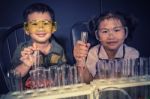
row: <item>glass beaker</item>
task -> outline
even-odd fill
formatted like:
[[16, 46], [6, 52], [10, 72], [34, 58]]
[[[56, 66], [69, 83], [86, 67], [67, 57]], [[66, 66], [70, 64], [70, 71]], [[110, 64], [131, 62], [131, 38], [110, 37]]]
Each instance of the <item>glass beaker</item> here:
[[22, 80], [21, 73], [16, 71], [15, 69], [11, 69], [7, 74], [7, 81], [6, 79], [8, 87], [11, 92], [13, 92], [13, 95], [17, 95], [22, 96], [23, 94], [23, 84]]

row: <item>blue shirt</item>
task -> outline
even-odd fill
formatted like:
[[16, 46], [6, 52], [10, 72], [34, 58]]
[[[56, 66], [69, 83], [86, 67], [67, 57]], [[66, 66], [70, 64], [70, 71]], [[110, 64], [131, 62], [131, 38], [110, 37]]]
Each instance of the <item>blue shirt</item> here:
[[[51, 45], [52, 45], [51, 49], [47, 55], [45, 55], [42, 53], [39, 54], [42, 56], [42, 60], [39, 61], [42, 61], [40, 65], [41, 66], [47, 68], [53, 65], [57, 65], [60, 66], [62, 64], [66, 63], [66, 60], [63, 48], [53, 39], [51, 39]], [[20, 64], [23, 62], [20, 60], [21, 55], [21, 51], [25, 48], [29, 46], [32, 46], [32, 41], [26, 41], [28, 42], [24, 42], [20, 44], [19, 44], [15, 51], [11, 62], [13, 67], [14, 68], [15, 68]], [[29, 76], [29, 71], [25, 76], [24, 78], [23, 76], [23, 83], [27, 81], [25, 80], [27, 80]]]

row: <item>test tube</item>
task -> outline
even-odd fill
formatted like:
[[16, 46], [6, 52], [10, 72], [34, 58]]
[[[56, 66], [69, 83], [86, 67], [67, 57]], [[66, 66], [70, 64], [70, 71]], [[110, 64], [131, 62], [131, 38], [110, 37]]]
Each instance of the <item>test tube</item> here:
[[[88, 37], [88, 32], [81, 32], [81, 41], [84, 41], [82, 42], [87, 43]], [[83, 60], [82, 64], [85, 66], [86, 59], [84, 57]], [[79, 76], [80, 76], [80, 81], [82, 84], [83, 81], [81, 73]]]
[[[82, 42], [87, 43], [88, 37], [88, 32], [81, 32], [81, 41], [84, 41]], [[85, 66], [85, 61], [86, 61], [84, 57], [83, 62]]]
[[87, 43], [88, 37], [88, 32], [81, 32], [81, 40], [85, 43]]
[[37, 51], [34, 51], [33, 55], [35, 59], [33, 66], [33, 69], [35, 69], [39, 67], [40, 63], [40, 54], [39, 50], [35, 50]]
[[21, 73], [16, 71], [17, 70], [10, 70], [7, 74], [8, 79], [9, 83], [10, 87], [9, 85], [9, 90], [16, 93], [15, 94], [15, 95], [22, 96], [23, 96], [23, 87], [22, 80]]

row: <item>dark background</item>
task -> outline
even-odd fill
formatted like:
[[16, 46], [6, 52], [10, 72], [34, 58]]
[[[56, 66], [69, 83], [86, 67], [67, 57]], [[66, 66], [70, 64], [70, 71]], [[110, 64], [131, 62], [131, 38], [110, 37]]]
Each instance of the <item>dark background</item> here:
[[[137, 28], [133, 36], [133, 40], [128, 44], [134, 47], [140, 51], [141, 56], [150, 56], [150, 49], [149, 45], [150, 41], [149, 25], [150, 21], [150, 12], [149, 14], [150, 8], [150, 4], [148, 1], [144, 0], [0, 0], [0, 30], [9, 28], [10, 27], [16, 24], [23, 22], [22, 13], [25, 7], [30, 4], [36, 2], [42, 2], [46, 3], [51, 6], [54, 10], [55, 12], [58, 29], [57, 31], [54, 35], [62, 42], [62, 45], [67, 53], [66, 52], [67, 60], [69, 60], [69, 64], [73, 64], [72, 59], [70, 56], [72, 57], [72, 50], [70, 34], [72, 25], [79, 21], [87, 21], [95, 16], [96, 16], [103, 12], [110, 10], [115, 10], [130, 14], [134, 14], [139, 20], [139, 23]], [[0, 84], [3, 86], [0, 92], [4, 94], [5, 86], [2, 85], [4, 84]], [[1, 71], [0, 74], [2, 75]], [[4, 82], [0, 82], [1, 83], [3, 83]], [[1, 31], [0, 34], [2, 33]]]

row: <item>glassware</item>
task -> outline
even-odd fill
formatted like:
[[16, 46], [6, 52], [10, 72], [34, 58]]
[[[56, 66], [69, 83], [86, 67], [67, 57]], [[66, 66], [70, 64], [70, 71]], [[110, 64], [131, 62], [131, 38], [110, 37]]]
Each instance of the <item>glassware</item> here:
[[108, 65], [108, 66], [110, 69], [110, 76], [109, 74], [110, 80], [111, 82], [115, 82], [116, 80], [116, 76], [115, 78], [116, 74], [116, 68], [115, 61], [113, 60], [109, 60]]
[[81, 32], [81, 40], [85, 43], [87, 43], [88, 37], [88, 32]]
[[33, 54], [34, 58], [34, 63], [32, 69], [35, 69], [40, 67], [41, 64], [42, 66], [43, 58], [39, 50], [36, 50], [36, 52], [35, 50]]
[[50, 71], [50, 74], [49, 75], [51, 78], [50, 77], [51, 81], [51, 87], [59, 86], [58, 85], [58, 70], [57, 72], [58, 68], [57, 70], [57, 65], [53, 65], [55, 66], [51, 66], [49, 67]]
[[59, 79], [61, 79], [60, 86], [68, 85], [69, 83], [69, 79], [70, 81], [69, 76], [73, 76], [68, 74], [71, 72], [70, 71], [69, 68], [70, 70], [70, 66], [66, 64], [63, 64], [61, 65], [60, 65], [59, 69], [60, 67], [59, 71], [59, 75], [60, 75]]
[[64, 65], [60, 65], [60, 67], [57, 67], [57, 71], [58, 75], [57, 73], [58, 79], [58, 86], [61, 86], [73, 84], [79, 82], [76, 80], [78, 80], [77, 76], [77, 72], [76, 67], [68, 65], [69, 64], [62, 64]]
[[68, 65], [68, 69], [70, 69], [66, 72], [68, 72], [68, 78], [65, 79], [68, 79], [68, 85], [73, 84], [77, 84], [79, 82], [78, 73], [77, 75], [77, 70], [76, 66], [72, 66]]
[[9, 90], [14, 93], [11, 94], [21, 96], [22, 98], [23, 94], [23, 85], [22, 80], [21, 73], [20, 73], [13, 69], [11, 69], [7, 74], [7, 76], [8, 80], [7, 80], [9, 85], [8, 86]]
[[[87, 43], [88, 39], [88, 32], [81, 32], [81, 41], [84, 41], [82, 42]], [[81, 63], [79, 63], [83, 66], [85, 66], [86, 62], [86, 58], [83, 58]], [[82, 84], [84, 81], [82, 75], [79, 73], [80, 81]], [[83, 70], [84, 67], [79, 68]], [[77, 62], [77, 64], [78, 64], [78, 63]]]
[[150, 73], [149, 69], [150, 71], [149, 67], [150, 68], [148, 64], [149, 64], [148, 60], [149, 59], [145, 57], [141, 57], [140, 60], [140, 80], [144, 80], [144, 81], [149, 79], [149, 71]]
[[124, 60], [126, 59], [122, 60], [122, 76], [121, 80], [124, 81], [126, 80], [126, 60]]
[[140, 61], [139, 64], [140, 62], [139, 67], [139, 76], [140, 80], [144, 80], [145, 78], [144, 77], [144, 73], [145, 63], [144, 65], [145, 58], [140, 57], [139, 60]]
[[105, 74], [106, 69], [105, 68], [105, 60], [99, 60], [96, 64], [96, 74], [98, 79], [104, 79], [106, 75]]
[[[88, 32], [81, 32], [81, 41], [84, 41], [82, 42], [87, 43], [88, 39]], [[84, 57], [83, 61], [83, 65], [85, 65], [85, 61], [86, 61]]]
[[49, 67], [47, 71], [45, 68], [46, 79], [46, 83], [45, 81], [46, 85], [45, 87], [47, 88], [51, 88], [52, 84], [52, 82], [51, 69]]
[[46, 86], [46, 81], [47, 79], [46, 74], [46, 70], [44, 68], [40, 67], [41, 68], [37, 68], [35, 69], [30, 71], [31, 83], [32, 90], [33, 89], [45, 88]]

